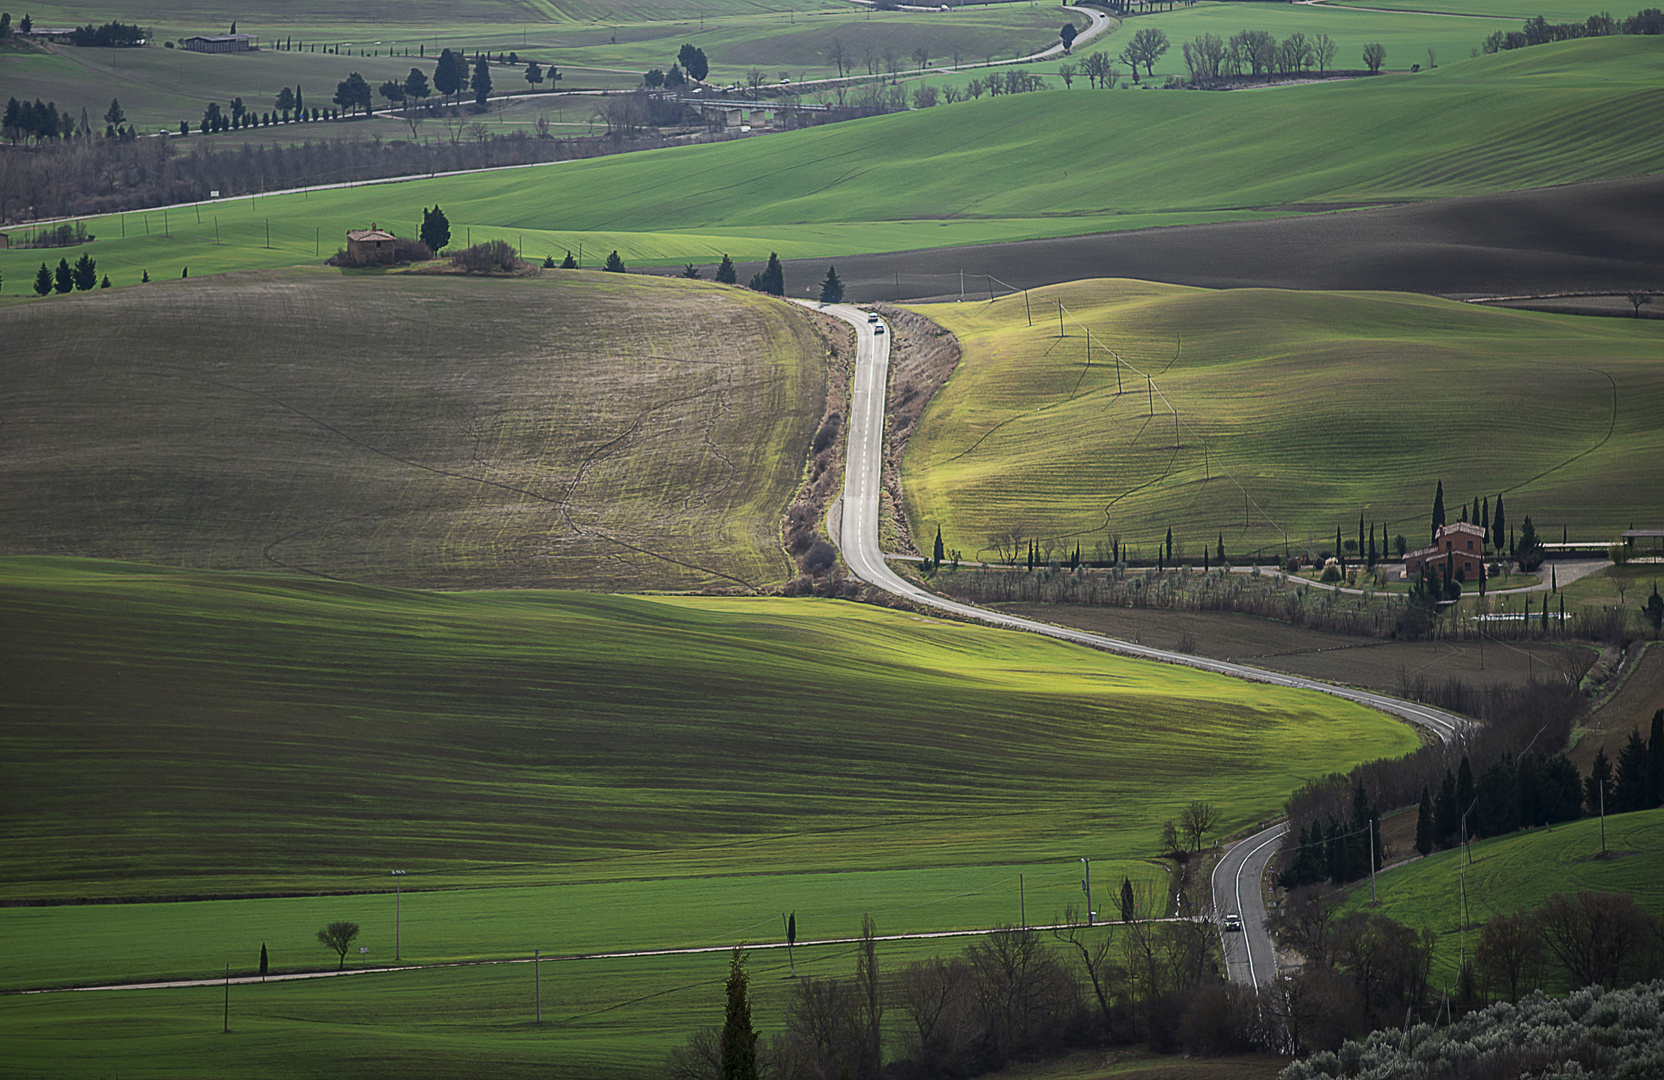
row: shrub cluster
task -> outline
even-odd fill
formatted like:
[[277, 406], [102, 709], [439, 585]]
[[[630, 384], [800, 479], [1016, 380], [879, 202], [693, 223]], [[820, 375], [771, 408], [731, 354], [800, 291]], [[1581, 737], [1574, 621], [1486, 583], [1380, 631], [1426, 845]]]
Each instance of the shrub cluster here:
[[452, 253], [449, 257], [452, 265], [469, 273], [514, 273], [522, 266], [513, 246], [502, 240], [498, 239], [481, 243]]
[[1442, 1030], [1419, 1024], [1406, 1031], [1393, 1028], [1377, 1031], [1362, 1041], [1348, 1043], [1335, 1052], [1321, 1052], [1282, 1071], [1282, 1080], [1323, 1080], [1364, 1075], [1374, 1080], [1464, 1080], [1534, 1076], [1541, 1080], [1597, 1077], [1643, 1077], [1664, 1074], [1664, 981], [1612, 991], [1591, 987], [1557, 1000], [1537, 993], [1514, 1004], [1501, 1003], [1471, 1014]]

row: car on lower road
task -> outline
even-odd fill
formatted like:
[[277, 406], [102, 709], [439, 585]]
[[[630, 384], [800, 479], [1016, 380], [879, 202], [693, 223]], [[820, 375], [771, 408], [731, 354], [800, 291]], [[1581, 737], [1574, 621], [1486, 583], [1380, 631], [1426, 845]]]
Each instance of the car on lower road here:
[[1242, 923], [1240, 915], [1236, 913], [1226, 914], [1223, 920], [1222, 929], [1226, 932], [1242, 932]]

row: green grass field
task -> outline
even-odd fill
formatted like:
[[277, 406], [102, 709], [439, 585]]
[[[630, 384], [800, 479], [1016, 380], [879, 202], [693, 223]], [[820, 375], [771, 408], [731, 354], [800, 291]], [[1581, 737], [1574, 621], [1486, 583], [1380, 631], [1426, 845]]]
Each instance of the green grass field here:
[[[1600, 820], [1591, 819], [1475, 842], [1465, 876], [1469, 922], [1475, 928], [1495, 914], [1538, 907], [1552, 894], [1584, 890], [1627, 893], [1644, 909], [1655, 914], [1664, 913], [1664, 809], [1609, 816], [1605, 824], [1609, 857], [1601, 858]], [[1462, 948], [1461, 903], [1463, 884], [1460, 850], [1440, 852], [1377, 875], [1378, 904], [1374, 909], [1416, 928], [1429, 928], [1437, 933], [1433, 984], [1454, 983]], [[1368, 906], [1369, 884], [1351, 889], [1348, 907]], [[1467, 932], [1466, 947], [1470, 952], [1477, 941], [1476, 930]]]
[[[560, 89], [626, 89], [639, 86], [648, 68], [669, 69], [684, 42], [704, 49], [711, 62], [709, 82], [745, 84], [750, 68], [764, 69], [771, 87], [785, 70], [795, 82], [838, 75], [827, 53], [835, 39], [842, 43], [856, 72], [885, 71], [887, 57], [917, 69], [912, 53], [922, 46], [933, 57], [978, 62], [1038, 52], [1054, 44], [1065, 17], [1085, 27], [1087, 19], [1017, 4], [992, 5], [951, 13], [861, 11], [846, 4], [814, 15], [786, 10], [639, 22], [496, 24], [467, 20], [426, 22], [403, 20], [376, 28], [369, 39], [364, 26], [280, 24], [270, 30], [244, 19], [239, 29], [262, 35], [263, 49], [240, 54], [199, 54], [180, 48], [99, 49], [66, 47], [5, 53], [5, 94], [53, 101], [76, 112], [84, 105], [101, 131], [103, 113], [114, 96], [141, 131], [175, 130], [180, 119], [196, 124], [208, 102], [242, 97], [255, 112], [270, 111], [278, 88], [300, 84], [313, 106], [329, 106], [336, 84], [356, 70], [375, 88], [391, 77], [402, 81], [413, 65], [431, 76], [442, 48], [515, 54], [562, 70]], [[237, 132], [236, 141], [298, 141], [331, 129], [286, 127]], [[494, 94], [529, 91], [521, 66], [492, 65]], [[157, 24], [158, 39], [169, 40], [227, 28]], [[384, 125], [393, 137], [409, 137], [398, 121]], [[36, 12], [35, 25], [55, 25]]]
[[[1333, 67], [1345, 71], [1363, 71], [1362, 48], [1369, 43], [1381, 43], [1386, 49], [1385, 70], [1407, 72], [1415, 64], [1428, 69], [1428, 48], [1433, 49], [1439, 70], [1468, 58], [1495, 31], [1518, 31], [1526, 20], [1540, 11], [1552, 21], [1562, 21], [1556, 12], [1566, 7], [1564, 0], [1531, 0], [1483, 5], [1469, 17], [1457, 18], [1438, 13], [1439, 4], [1407, 1], [1400, 4], [1316, 5], [1277, 3], [1200, 3], [1128, 19], [1116, 35], [1084, 46], [1081, 52], [1104, 51], [1114, 58], [1134, 31], [1149, 27], [1160, 29], [1170, 39], [1170, 49], [1154, 65], [1154, 81], [1159, 87], [1167, 76], [1189, 78], [1180, 45], [1209, 32], [1223, 39], [1244, 30], [1265, 30], [1281, 41], [1297, 30], [1310, 39], [1325, 33], [1338, 44]], [[1579, 21], [1601, 9], [1597, 6], [1577, 9], [1577, 14], [1563, 17]], [[1399, 11], [1365, 9], [1401, 7]]]
[[[1505, 494], [1510, 522], [1530, 514], [1543, 531], [1568, 523], [1573, 538], [1609, 536], [1648, 514], [1660, 436], [1650, 418], [1664, 410], [1664, 380], [1655, 361], [1663, 342], [1657, 324], [1496, 311], [1410, 295], [1212, 291], [1125, 281], [1097, 281], [1031, 292], [1032, 328], [1020, 295], [989, 305], [929, 305], [919, 308], [959, 336], [966, 358], [923, 416], [903, 468], [913, 535], [929, 537], [940, 522], [946, 545], [973, 559], [994, 553], [993, 538], [1014, 528], [1059, 551], [1078, 542], [1089, 552], [1109, 531], [1149, 559], [1169, 527], [1193, 560], [1223, 532], [1227, 552], [1332, 546], [1336, 527], [1355, 536], [1359, 515], [1417, 539], [1424, 534], [1435, 481], [1442, 479], [1452, 511], [1475, 495]], [[1425, 430], [1473, 430], [1458, 465]], [[1123, 367], [1118, 397], [1116, 366], [1106, 344], [1143, 375]], [[1075, 316], [1058, 338], [1058, 301]], [[1089, 370], [1083, 324], [1097, 343]]]
[[167, 282], [0, 310], [9, 361], [0, 371], [8, 481], [0, 498], [0, 554], [83, 554], [201, 568], [293, 568], [348, 580], [443, 588], [527, 586], [616, 589], [754, 588], [789, 578], [796, 570], [781, 548], [780, 525], [824, 405], [823, 346], [793, 310], [747, 291], [671, 279], [551, 271], [523, 280], [349, 273], [320, 269]]
[[1156, 825], [1193, 797], [1218, 803], [1228, 830], [1262, 818], [1312, 771], [1408, 750], [1416, 735], [1383, 717], [1340, 702], [1104, 656], [1043, 640], [823, 601], [653, 600], [557, 593], [419, 594], [287, 577], [208, 574], [79, 561], [6, 560], [3, 645], [20, 673], [8, 696], [4, 786], [15, 811], [0, 859], [11, 868], [6, 896], [153, 895], [367, 887], [364, 875], [401, 865], [435, 886], [594, 881], [737, 873], [997, 865], [1145, 855]]
[[[292, 1076], [347, 1072], [361, 1077], [535, 1077], [567, 1080], [660, 1075], [665, 1056], [696, 1030], [720, 1025], [728, 955], [541, 963], [535, 975], [530, 962], [294, 982], [233, 985], [230, 989], [230, 1034], [222, 1034], [226, 996], [221, 986], [160, 991], [0, 996], [0, 1039], [7, 1047], [4, 1075], [67, 1077]], [[994, 1075], [999, 1080], [1271, 1080], [1282, 1064], [1274, 1058], [1182, 1059], [1122, 1048], [1107, 1059], [1103, 1051], [1054, 1064], [1023, 1064]], [[795, 987], [784, 950], [751, 951], [749, 962], [754, 1024], [765, 1037], [781, 1032]], [[969, 938], [921, 942], [881, 942], [877, 948], [880, 974], [889, 978], [914, 961], [963, 952]], [[852, 946], [798, 947], [797, 974], [848, 978], [856, 966]], [[907, 1016], [893, 1006], [885, 1015], [886, 1057], [904, 1053]], [[533, 1023], [539, 996], [543, 1023]]]
[[[148, 267], [153, 276], [310, 262], [349, 229], [373, 219], [410, 233], [422, 205], [443, 204], [457, 236], [521, 238], [529, 252], [618, 249], [639, 263], [713, 262], [724, 250], [737, 257], [839, 255], [1263, 216], [1297, 208], [1427, 199], [1644, 173], [1664, 157], [1664, 126], [1656, 122], [1664, 42], [1633, 37], [1577, 41], [1444, 66], [1436, 71], [1249, 94], [1057, 92], [1007, 96], [761, 138], [485, 174], [223, 202], [203, 212], [179, 209], [95, 220], [95, 255], [123, 286]], [[27, 291], [41, 254], [0, 251], [7, 294]]]

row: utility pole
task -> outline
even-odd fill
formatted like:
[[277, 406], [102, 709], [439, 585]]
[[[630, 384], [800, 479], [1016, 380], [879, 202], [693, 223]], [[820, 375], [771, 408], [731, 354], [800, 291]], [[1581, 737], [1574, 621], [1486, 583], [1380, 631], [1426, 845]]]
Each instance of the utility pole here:
[[1030, 309], [1028, 292], [1025, 288], [1024, 292], [1025, 306], [1025, 312], [1028, 322], [1028, 326], [1032, 327], [1032, 314]]
[[1057, 302], [1058, 306], [1059, 330], [1059, 339], [1065, 336], [1064, 330], [1063, 309], [1060, 298]]
[[1372, 905], [1376, 903], [1376, 880], [1375, 855], [1373, 843], [1373, 837], [1375, 829], [1374, 818], [1366, 825], [1369, 839], [1371, 891], [1371, 899]]
[[1024, 886], [1024, 876], [1020, 872], [1019, 877], [1020, 911], [1020, 929], [1026, 929], [1026, 896]]
[[229, 966], [227, 962], [225, 967], [224, 1016], [222, 1033], [229, 1034]]

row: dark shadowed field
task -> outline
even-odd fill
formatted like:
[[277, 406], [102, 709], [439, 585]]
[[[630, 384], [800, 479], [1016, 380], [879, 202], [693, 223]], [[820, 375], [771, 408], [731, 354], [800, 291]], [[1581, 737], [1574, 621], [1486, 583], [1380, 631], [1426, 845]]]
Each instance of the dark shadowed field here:
[[[1201, 225], [840, 258], [835, 261], [850, 301], [957, 299], [963, 270], [965, 298], [1094, 277], [1131, 278], [1214, 288], [1259, 287], [1294, 289], [1409, 291], [1460, 298], [1664, 290], [1664, 173], [1650, 176], [1406, 205], [1302, 214], [1279, 220]], [[786, 261], [787, 295], [798, 295], [825, 276], [827, 259]], [[763, 266], [740, 263], [741, 282]]]

